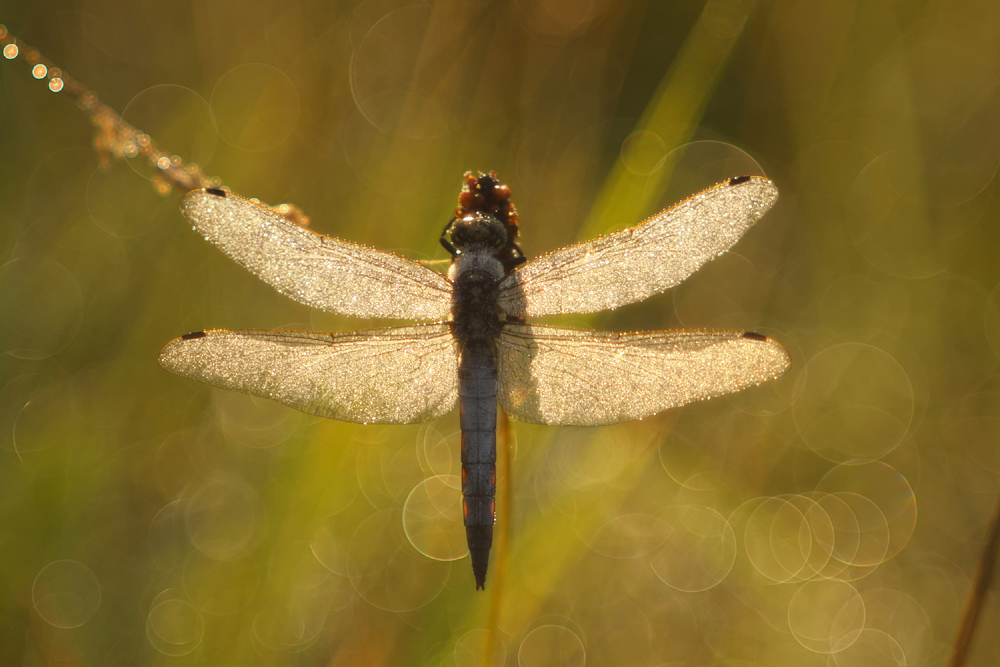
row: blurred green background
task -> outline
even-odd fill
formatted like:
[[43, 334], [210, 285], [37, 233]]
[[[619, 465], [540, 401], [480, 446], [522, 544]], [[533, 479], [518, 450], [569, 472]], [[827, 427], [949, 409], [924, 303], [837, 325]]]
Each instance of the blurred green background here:
[[[211, 326], [350, 330], [374, 324], [310, 310], [277, 294], [197, 236], [178, 212], [179, 194], [157, 195], [145, 165], [117, 162], [100, 169], [90, 124], [65, 93], [52, 94], [23, 60], [0, 60], [0, 659], [3, 665], [714, 665], [943, 665], [1000, 487], [1000, 269], [996, 172], [1000, 158], [1000, 7], [996, 2], [659, 2], [595, 0], [516, 0], [509, 2], [168, 2], [109, 0], [28, 3], [3, 0], [0, 21], [176, 155], [196, 162], [242, 195], [301, 206], [316, 231], [423, 259], [445, 259], [438, 242], [467, 170], [495, 170], [512, 189], [528, 257], [626, 225], [727, 177], [764, 172], [782, 192], [777, 206], [733, 249], [669, 293], [617, 311], [562, 322], [605, 329], [746, 328], [774, 336], [790, 350], [794, 366], [777, 382], [626, 425], [565, 430], [511, 423], [509, 468], [498, 484], [509, 510], [501, 514], [485, 592], [475, 592], [459, 521], [457, 413], [427, 425], [391, 428], [333, 423], [173, 376], [157, 366], [157, 351], [174, 336]], [[970, 664], [1000, 663], [1000, 604], [988, 599]]]

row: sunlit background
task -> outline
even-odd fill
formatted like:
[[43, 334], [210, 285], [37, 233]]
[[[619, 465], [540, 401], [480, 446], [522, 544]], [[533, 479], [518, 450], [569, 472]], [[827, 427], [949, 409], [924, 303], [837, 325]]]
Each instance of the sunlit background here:
[[[3, 0], [0, 21], [183, 161], [192, 161], [244, 196], [299, 205], [317, 231], [429, 261], [448, 257], [438, 242], [467, 170], [495, 170], [512, 189], [528, 257], [625, 226], [729, 176], [762, 172], [782, 193], [776, 207], [731, 251], [667, 294], [611, 313], [562, 319], [563, 324], [617, 330], [687, 327], [751, 329], [781, 340], [792, 356], [792, 369], [777, 382], [637, 422], [604, 428], [552, 428], [511, 422], [500, 485], [502, 508], [485, 592], [476, 592], [461, 530], [457, 413], [420, 427], [357, 426], [323, 420], [171, 375], [157, 365], [158, 350], [176, 335], [211, 327], [353, 330], [374, 324], [311, 310], [278, 294], [201, 239], [178, 212], [179, 193], [159, 194], [142, 160], [101, 165], [88, 116], [21, 58], [0, 63], [0, 665], [378, 665], [576, 667], [587, 665], [868, 666], [941, 665], [948, 654], [1000, 486], [1000, 264], [996, 175], [1000, 154], [1000, 5], [994, 2], [664, 2], [633, 0], [195, 2], [88, 0], [31, 3]], [[969, 664], [1000, 663], [1000, 603], [989, 597]]]

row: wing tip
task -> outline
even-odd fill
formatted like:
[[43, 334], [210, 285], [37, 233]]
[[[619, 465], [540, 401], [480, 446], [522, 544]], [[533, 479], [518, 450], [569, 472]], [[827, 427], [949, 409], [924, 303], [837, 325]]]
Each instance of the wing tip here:
[[764, 184], [773, 186], [773, 181], [765, 176], [758, 174], [747, 174], [729, 178], [724, 184], [732, 187], [745, 184], [751, 182], [755, 182], [764, 185]]
[[743, 175], [731, 178], [722, 184], [731, 187], [743, 186], [748, 187], [756, 187], [760, 192], [765, 193], [764, 202], [769, 209], [778, 198], [778, 190], [773, 181], [762, 175]]
[[176, 358], [176, 348], [181, 338], [175, 338], [175, 339], [167, 343], [161, 350], [158, 356], [158, 362], [161, 367], [171, 372], [176, 372], [174, 362]]
[[180, 206], [183, 213], [192, 210], [201, 204], [219, 199], [238, 199], [240, 198], [226, 189], [218, 188], [201, 188], [187, 192], [181, 199]]
[[762, 354], [766, 354], [770, 364], [768, 379], [775, 379], [783, 375], [791, 365], [791, 359], [788, 352], [781, 343], [776, 340], [765, 335], [749, 331], [743, 333], [742, 338], [762, 344], [760, 348], [766, 348], [766, 353], [762, 349]]
[[182, 196], [180, 203], [182, 214], [186, 214], [193, 209], [200, 203], [206, 199], [207, 189], [197, 189], [189, 192]]
[[737, 340], [748, 341], [757, 361], [757, 366], [762, 376], [755, 384], [759, 385], [760, 383], [781, 377], [791, 367], [791, 359], [789, 353], [782, 344], [773, 338], [753, 331], [744, 331]]
[[171, 372], [179, 374], [184, 374], [179, 369], [178, 361], [185, 352], [185, 347], [189, 352], [191, 348], [186, 346], [191, 341], [198, 340], [208, 337], [210, 330], [202, 330], [182, 335], [170, 341], [162, 348], [158, 357], [158, 361], [161, 367]]

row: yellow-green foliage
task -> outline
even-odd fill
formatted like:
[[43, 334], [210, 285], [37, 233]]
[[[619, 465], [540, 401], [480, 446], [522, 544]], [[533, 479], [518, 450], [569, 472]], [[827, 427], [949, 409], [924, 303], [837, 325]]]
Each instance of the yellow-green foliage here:
[[[178, 212], [178, 194], [158, 195], [141, 160], [100, 166], [89, 123], [66, 91], [51, 93], [23, 59], [0, 60], [0, 598], [0, 663], [15, 665], [561, 665], [762, 665], [800, 666], [939, 665], [947, 655], [1000, 485], [1000, 262], [995, 173], [1000, 162], [1000, 4], [993, 2], [816, 2], [544, 0], [409, 3], [402, 1], [6, 2], [0, 3], [0, 21], [171, 152], [200, 165], [241, 195], [301, 206], [316, 231], [422, 259], [445, 259], [437, 238], [452, 213], [465, 170], [495, 170], [511, 188], [528, 257], [624, 226], [730, 176], [763, 172], [782, 193], [776, 207], [731, 251], [666, 295], [615, 312], [562, 322], [607, 329], [726, 328], [762, 331], [788, 347], [793, 368], [777, 382], [614, 428], [562, 429], [511, 423], [500, 464], [497, 536], [485, 592], [476, 592], [460, 532], [457, 413], [424, 426], [383, 427], [324, 422], [265, 401], [216, 391], [159, 369], [157, 351], [174, 336], [209, 327], [357, 330], [373, 324], [311, 310], [279, 295], [197, 236]], [[1000, 607], [988, 601], [970, 665], [1000, 662]]]

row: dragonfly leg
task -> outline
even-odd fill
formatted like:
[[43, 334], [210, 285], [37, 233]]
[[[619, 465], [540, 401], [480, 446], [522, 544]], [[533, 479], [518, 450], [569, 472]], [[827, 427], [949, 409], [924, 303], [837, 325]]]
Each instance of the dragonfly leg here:
[[526, 262], [527, 259], [520, 247], [516, 242], [511, 241], [509, 244], [510, 249], [507, 257], [503, 258], [503, 262], [505, 273], [509, 273], [516, 267]]
[[456, 218], [452, 217], [445, 227], [439, 239], [441, 244], [444, 248], [452, 257], [453, 259], [460, 253], [448, 238], [450, 232], [454, 224]]

